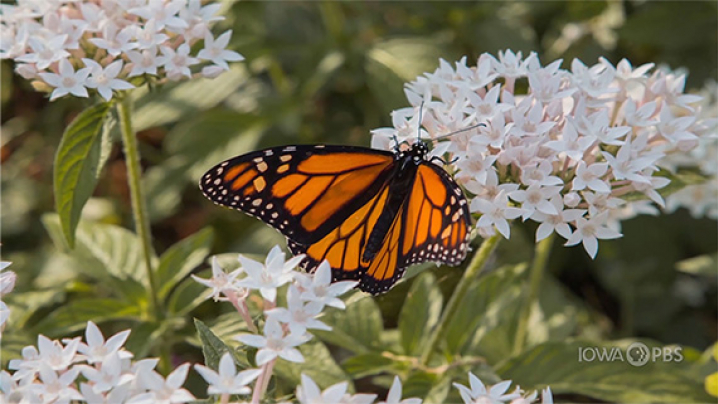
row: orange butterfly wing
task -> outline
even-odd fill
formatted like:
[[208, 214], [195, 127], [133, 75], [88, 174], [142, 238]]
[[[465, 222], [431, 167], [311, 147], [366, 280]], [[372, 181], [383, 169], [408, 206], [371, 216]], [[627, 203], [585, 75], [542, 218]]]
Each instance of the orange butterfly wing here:
[[322, 260], [327, 260], [333, 269], [333, 280], [355, 279], [360, 281], [359, 287], [363, 290], [374, 294], [386, 292], [403, 274], [406, 267], [413, 264], [429, 261], [440, 262], [451, 265], [458, 265], [467, 255], [470, 223], [470, 215], [466, 201], [460, 188], [444, 170], [428, 162], [423, 162], [418, 168], [411, 190], [395, 216], [379, 250], [369, 262], [362, 261], [362, 255], [370, 234], [377, 222], [387, 200], [389, 189], [388, 185], [351, 215], [342, 223], [316, 243], [305, 245], [289, 240], [289, 249], [296, 254], [303, 253], [308, 255], [302, 265], [308, 270], [313, 270]]
[[218, 204], [243, 211], [260, 219], [281, 232], [290, 239], [299, 243], [308, 244], [318, 241], [342, 223], [352, 214], [374, 197], [384, 185], [394, 163], [394, 155], [389, 152], [359, 147], [341, 146], [285, 146], [249, 153], [223, 162], [208, 171], [200, 181], [200, 188], [207, 198]]

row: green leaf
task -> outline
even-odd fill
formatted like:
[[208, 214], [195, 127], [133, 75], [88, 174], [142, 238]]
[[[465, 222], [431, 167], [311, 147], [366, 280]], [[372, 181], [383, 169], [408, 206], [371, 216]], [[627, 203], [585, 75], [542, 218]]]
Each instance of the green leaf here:
[[423, 398], [425, 403], [440, 403], [447, 402], [446, 398], [450, 390], [451, 384], [451, 377], [446, 373], [441, 374], [429, 373], [422, 371], [413, 371], [403, 383], [403, 397], [418, 397]]
[[396, 109], [408, 105], [403, 91], [403, 84], [414, 79], [425, 72], [433, 71], [438, 66], [440, 57], [452, 59], [451, 55], [447, 55], [447, 47], [444, 41], [433, 38], [425, 38], [413, 37], [411, 38], [395, 38], [376, 43], [367, 53], [365, 69], [367, 73], [367, 84], [377, 100], [381, 101], [387, 110]]
[[196, 117], [197, 112], [212, 108], [237, 90], [248, 78], [247, 68], [241, 64], [233, 64], [229, 71], [222, 74], [221, 78], [215, 79], [209, 79], [205, 78], [195, 79], [178, 84], [167, 85], [154, 92], [146, 92], [138, 91], [132, 92], [136, 99], [135, 103], [136, 107], [133, 117], [134, 130], [138, 131], [173, 122], [183, 117]]
[[[135, 234], [119, 226], [81, 221], [78, 227], [76, 237], [76, 248], [71, 251], [63, 251], [75, 260], [78, 270], [96, 279], [108, 280], [112, 277], [123, 279], [131, 278], [143, 285], [147, 286], [146, 272], [144, 267], [142, 247], [140, 241]], [[61, 239], [62, 236], [58, 216], [54, 214], [44, 214], [41, 220], [56, 246], [61, 250], [65, 249]], [[152, 257], [152, 260], [156, 266], [156, 257]], [[122, 293], [123, 288], [116, 290]]]
[[[184, 166], [184, 174], [191, 182], [196, 183], [201, 175], [208, 169], [219, 162], [233, 156], [251, 151], [255, 149], [267, 124], [265, 118], [252, 114], [244, 114], [223, 110], [212, 110], [198, 116], [194, 119], [178, 124], [169, 134], [165, 143], [166, 151], [173, 157], [166, 162], [165, 166], [169, 169], [176, 169], [180, 166]], [[197, 137], [198, 133], [205, 134]]]
[[64, 305], [57, 308], [40, 321], [35, 327], [39, 333], [52, 337], [57, 337], [86, 328], [86, 322], [90, 320], [97, 323], [110, 320], [131, 319], [138, 320], [141, 313], [138, 307], [132, 302], [128, 302], [116, 299], [104, 298], [79, 298], [70, 301]]
[[318, 341], [314, 341], [300, 346], [299, 349], [305, 359], [305, 363], [294, 363], [279, 359], [276, 364], [275, 369], [278, 376], [289, 382], [291, 386], [298, 386], [301, 382], [301, 374], [303, 373], [309, 376], [323, 389], [340, 382], [349, 381], [350, 389], [353, 392], [353, 384], [341, 367], [337, 364], [324, 344]]
[[356, 379], [389, 371], [396, 368], [394, 360], [387, 356], [377, 353], [367, 353], [354, 356], [342, 362], [342, 367], [351, 377]]
[[170, 291], [196, 267], [202, 263], [209, 253], [214, 237], [212, 229], [205, 228], [173, 245], [162, 254], [159, 260], [159, 264], [156, 270], [156, 279], [160, 288], [158, 292], [159, 298], [164, 299]]
[[61, 220], [62, 232], [64, 239], [70, 248], [74, 248], [75, 242], [75, 231], [79, 221], [82, 209], [94, 190], [102, 167], [107, 157], [107, 146], [110, 142], [109, 132], [115, 121], [108, 119], [111, 103], [101, 103], [87, 109], [78, 115], [65, 130], [55, 157], [53, 175], [54, 181], [55, 206]]
[[214, 334], [210, 328], [206, 326], [203, 322], [196, 318], [193, 320], [202, 344], [202, 350], [205, 360], [205, 365], [213, 369], [217, 369], [220, 359], [225, 352], [230, 352], [233, 356], [235, 363], [242, 369], [246, 369], [249, 365], [246, 359], [246, 356], [239, 354], [233, 349], [228, 346], [218, 337]]
[[312, 332], [326, 342], [343, 347], [357, 353], [364, 353], [375, 347], [381, 347], [381, 334], [383, 327], [382, 319], [380, 311], [373, 299], [365, 297], [358, 293], [355, 294], [356, 300], [348, 299], [346, 311], [328, 308], [321, 320], [332, 327], [332, 331], [322, 331], [316, 330]]
[[207, 300], [211, 292], [207, 287], [197, 282], [191, 278], [187, 278], [179, 284], [175, 290], [172, 293], [167, 304], [167, 309], [169, 313], [180, 316], [186, 315], [205, 301]]
[[[550, 386], [554, 394], [580, 394], [596, 400], [611, 402], [647, 402], [662, 403], [685, 402], [713, 402], [703, 390], [702, 381], [692, 377], [688, 371], [689, 367], [679, 361], [663, 361], [660, 356], [654, 361], [650, 360], [644, 366], [638, 367], [628, 363], [626, 349], [635, 340], [626, 340], [610, 342], [601, 342], [576, 340], [567, 342], [549, 342], [536, 346], [520, 355], [509, 359], [495, 370], [504, 379], [508, 379], [528, 390]], [[608, 354], [612, 354], [613, 360], [600, 360], [596, 358], [590, 361], [582, 359], [594, 356], [580, 356], [579, 349], [587, 349], [596, 347], [601, 353], [604, 348]], [[664, 348], [649, 341], [641, 341], [651, 349], [656, 348], [660, 350]], [[622, 360], [618, 359], [620, 353]]]
[[400, 332], [401, 342], [405, 355], [420, 355], [431, 331], [438, 321], [441, 313], [443, 298], [435, 277], [429, 272], [424, 272], [415, 279], [412, 284], [400, 314], [398, 326]]
[[[502, 267], [488, 274], [483, 274], [474, 281], [448, 327], [446, 334], [446, 344], [447, 350], [451, 355], [460, 352], [474, 334], [480, 334], [475, 330], [480, 326], [484, 328], [480, 331], [482, 335], [501, 324], [506, 317], [505, 304], [516, 300], [507, 296], [502, 298], [501, 296], [510, 293], [515, 297], [519, 296], [515, 289], [522, 278], [521, 275], [527, 266], [523, 265], [512, 267]], [[513, 286], [513, 292], [506, 292]], [[509, 346], [511, 341], [506, 341]]]

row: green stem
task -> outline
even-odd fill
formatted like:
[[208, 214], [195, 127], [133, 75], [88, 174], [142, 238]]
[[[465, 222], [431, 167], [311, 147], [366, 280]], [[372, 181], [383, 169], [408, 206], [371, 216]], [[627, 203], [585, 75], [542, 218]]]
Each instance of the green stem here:
[[116, 104], [120, 123], [126, 161], [132, 208], [136, 231], [140, 239], [142, 247], [146, 273], [149, 284], [149, 301], [151, 305], [150, 311], [154, 316], [156, 320], [162, 317], [157, 294], [157, 287], [152, 266], [153, 251], [151, 241], [149, 220], [147, 214], [147, 210], [142, 192], [141, 179], [141, 171], [138, 144], [131, 122], [131, 102], [129, 97], [126, 97]]
[[536, 243], [535, 253], [532, 264], [530, 268], [529, 281], [529, 291], [525, 298], [521, 309], [514, 342], [513, 352], [514, 356], [523, 350], [528, 330], [528, 323], [532, 307], [537, 302], [544, 272], [547, 265], [550, 251], [553, 243], [554, 235], [553, 234]]
[[420, 363], [425, 366], [429, 363], [432, 354], [437, 350], [439, 345], [459, 306], [461, 304], [473, 281], [481, 270], [496, 247], [500, 239], [500, 235], [495, 235], [483, 241], [483, 242], [466, 269], [443, 312], [439, 322], [436, 327], [432, 330], [426, 349], [422, 355]]

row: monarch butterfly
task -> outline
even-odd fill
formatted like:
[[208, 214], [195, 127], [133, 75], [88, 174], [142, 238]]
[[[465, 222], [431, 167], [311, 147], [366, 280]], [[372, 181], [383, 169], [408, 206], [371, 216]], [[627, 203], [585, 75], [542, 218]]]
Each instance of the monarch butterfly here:
[[240, 210], [260, 219], [287, 237], [289, 250], [295, 254], [306, 254], [301, 266], [311, 272], [325, 259], [331, 264], [333, 281], [350, 279], [359, 281], [360, 290], [374, 294], [384, 293], [402, 276], [406, 266], [430, 260], [456, 266], [466, 258], [471, 219], [467, 203], [461, 189], [446, 171], [427, 159], [428, 147], [420, 140], [402, 152], [397, 144], [394, 152], [351, 146], [310, 145], [275, 147], [238, 156], [223, 162], [206, 172], [200, 180], [200, 187], [205, 196], [217, 204]]

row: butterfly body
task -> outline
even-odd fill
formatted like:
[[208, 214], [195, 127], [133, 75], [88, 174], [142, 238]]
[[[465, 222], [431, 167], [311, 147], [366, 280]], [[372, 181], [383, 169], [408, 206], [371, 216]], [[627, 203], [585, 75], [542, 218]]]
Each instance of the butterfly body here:
[[468, 206], [461, 190], [445, 170], [425, 159], [428, 151], [425, 143], [417, 142], [406, 150], [392, 152], [352, 146], [291, 146], [277, 147], [250, 153], [222, 162], [207, 172], [200, 181], [200, 188], [208, 198], [218, 204], [243, 211], [260, 219], [284, 234], [293, 253], [307, 255], [301, 266], [312, 272], [324, 259], [330, 262], [334, 280], [351, 279], [360, 280], [360, 289], [375, 294], [387, 291], [402, 275], [405, 268], [419, 262], [432, 261], [455, 265], [463, 261], [467, 253], [470, 222]]

